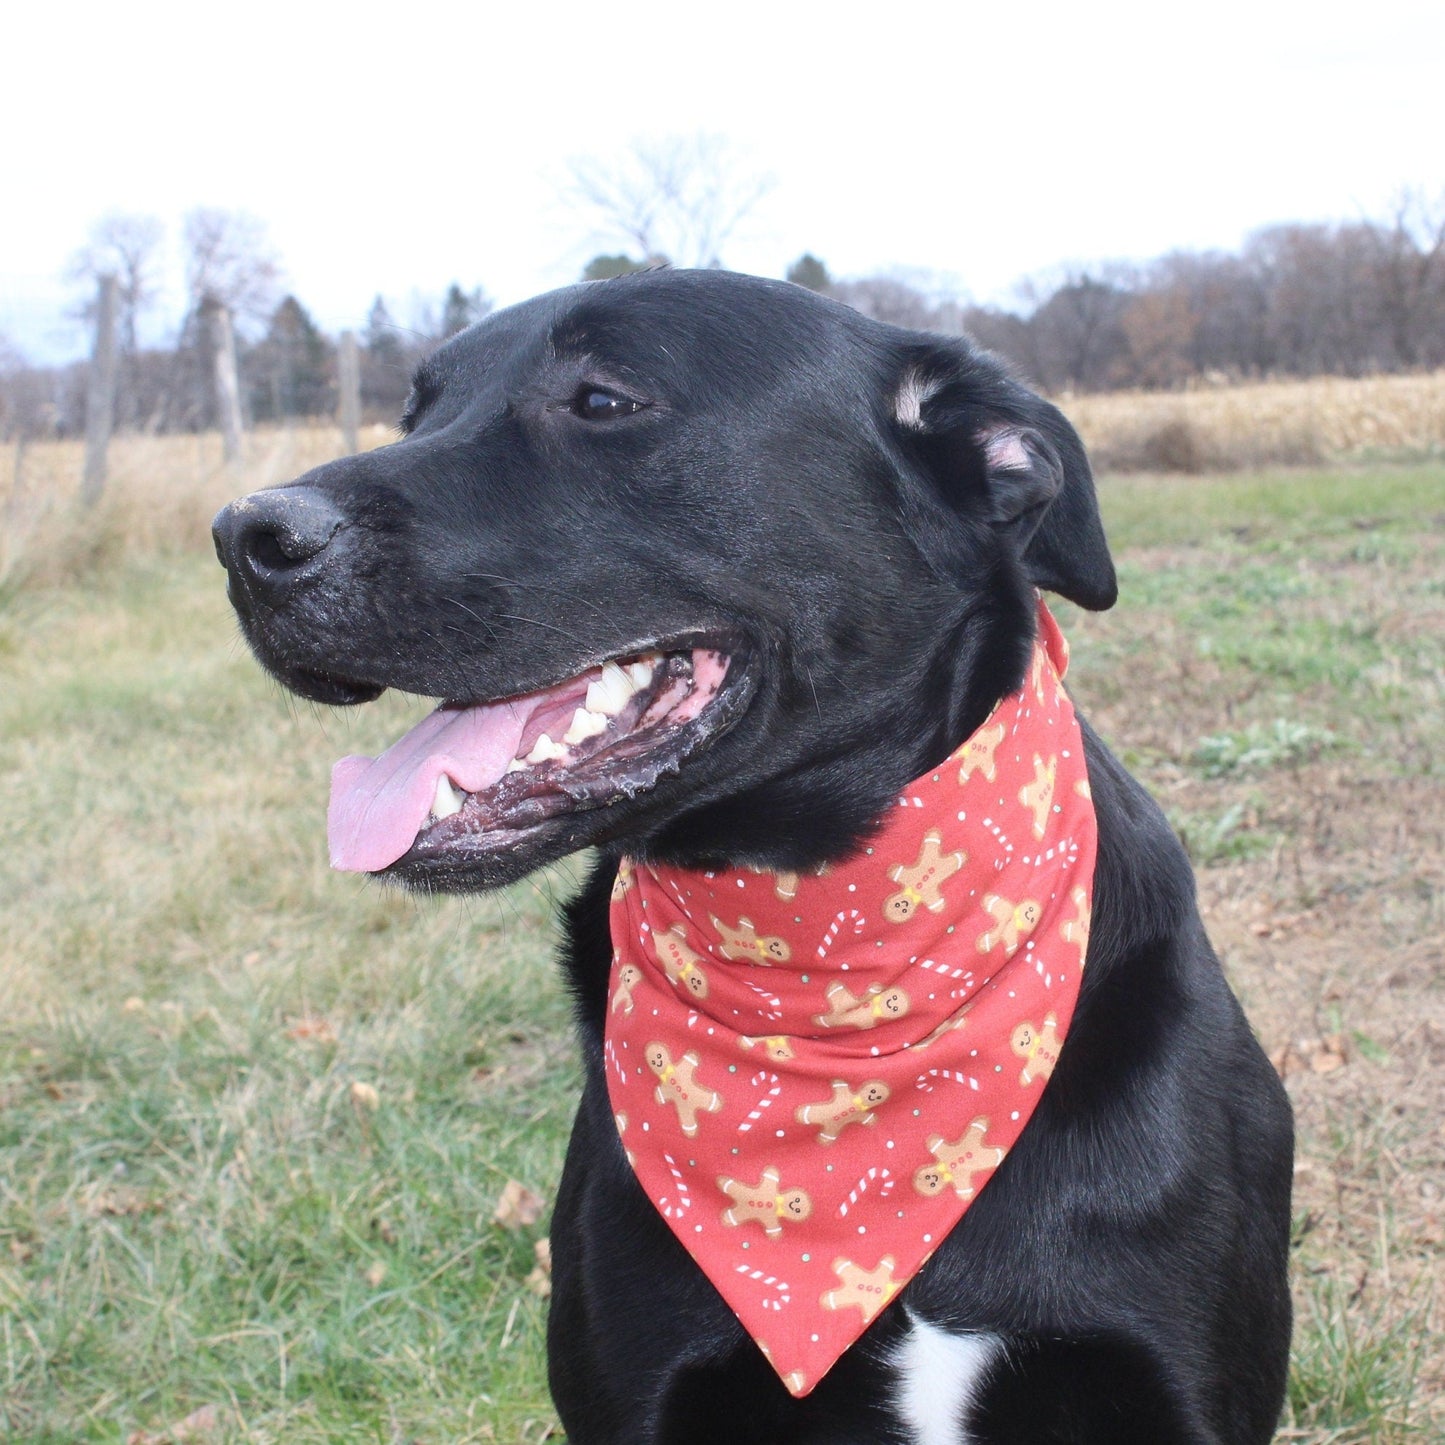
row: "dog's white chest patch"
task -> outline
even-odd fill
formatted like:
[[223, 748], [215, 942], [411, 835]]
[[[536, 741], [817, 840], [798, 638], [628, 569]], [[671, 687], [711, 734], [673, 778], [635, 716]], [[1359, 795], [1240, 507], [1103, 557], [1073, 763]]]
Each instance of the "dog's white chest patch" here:
[[899, 1376], [897, 1410], [912, 1432], [912, 1445], [969, 1445], [973, 1437], [966, 1428], [965, 1413], [980, 1389], [987, 1370], [1003, 1350], [1003, 1342], [997, 1335], [978, 1333], [959, 1335], [939, 1329], [909, 1311], [911, 1329], [892, 1359]]

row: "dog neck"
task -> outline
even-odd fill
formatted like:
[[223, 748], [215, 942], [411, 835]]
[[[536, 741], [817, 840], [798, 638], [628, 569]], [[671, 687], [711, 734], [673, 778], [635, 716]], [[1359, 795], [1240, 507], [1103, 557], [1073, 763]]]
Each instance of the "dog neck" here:
[[1068, 651], [1044, 605], [1028, 677], [950, 757], [906, 787], [856, 856], [808, 875], [621, 865], [611, 904], [614, 947], [604, 1057], [611, 1100], [628, 1160], [653, 1203], [741, 1320], [793, 1394], [804, 1395], [922, 1265], [1004, 1160], [1042, 1094], [1074, 1011], [1087, 943], [1096, 830], [1078, 724], [1061, 682]]

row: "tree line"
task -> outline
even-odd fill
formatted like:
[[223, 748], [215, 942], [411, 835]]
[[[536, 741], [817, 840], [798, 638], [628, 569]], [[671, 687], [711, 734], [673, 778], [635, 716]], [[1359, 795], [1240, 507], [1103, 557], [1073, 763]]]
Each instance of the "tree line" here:
[[[805, 254], [785, 277], [895, 325], [974, 337], [1047, 392], [1177, 388], [1201, 380], [1387, 372], [1445, 366], [1445, 202], [1403, 192], [1385, 217], [1350, 222], [1278, 225], [1257, 231], [1236, 251], [1178, 251], [1145, 263], [1066, 268], [1023, 284], [1016, 306], [974, 306], [895, 275], [834, 279], [819, 258]], [[232, 211], [197, 210], [184, 222], [188, 310], [171, 345], [143, 346], [139, 321], [157, 299], [162, 227], [152, 218], [118, 215], [100, 220], [69, 268], [76, 285], [94, 296], [99, 278], [115, 278], [115, 424], [118, 429], [163, 432], [206, 431], [222, 423], [215, 365], [217, 320], [235, 324], [234, 350], [240, 406], [250, 424], [334, 415], [338, 404], [338, 348], [295, 295], [282, 292], [280, 264], [260, 221]], [[650, 168], [644, 152], [623, 179], [587, 174], [578, 191], [627, 250], [598, 252], [582, 279], [597, 279], [668, 262], [720, 265], [719, 249], [763, 188], [689, 190], [686, 177], [719, 158], [673, 150]], [[490, 312], [490, 298], [455, 282], [403, 328], [378, 294], [357, 337], [362, 415], [390, 422], [400, 411], [414, 366], [436, 345]], [[80, 435], [85, 429], [87, 364], [33, 367], [0, 338], [0, 436]]]
[[[113, 277], [117, 310], [114, 421], [117, 430], [169, 433], [211, 430], [222, 421], [215, 377], [213, 326], [220, 313], [233, 325], [240, 402], [246, 422], [261, 423], [334, 415], [339, 402], [338, 338], [325, 333], [298, 297], [282, 290], [280, 263], [259, 220], [241, 213], [202, 208], [185, 218], [187, 310], [171, 343], [147, 347], [138, 340], [143, 316], [158, 300], [162, 226], [150, 217], [114, 215], [101, 219], [68, 267], [68, 276], [89, 298], [103, 277]], [[415, 364], [439, 343], [489, 313], [492, 303], [480, 289], [467, 290], [454, 281], [436, 301], [419, 303], [410, 327], [397, 324], [380, 294], [374, 299], [359, 335], [361, 400], [369, 417], [394, 419], [404, 401]], [[73, 436], [85, 430], [88, 361], [49, 367], [31, 366], [0, 337], [0, 436]], [[94, 324], [97, 302], [88, 299], [77, 308], [83, 321]]]
[[1178, 388], [1194, 382], [1329, 375], [1356, 376], [1445, 366], [1445, 195], [1432, 204], [1419, 191], [1399, 195], [1388, 216], [1345, 223], [1282, 224], [1255, 231], [1238, 251], [1178, 251], [1145, 263], [1066, 269], [1026, 282], [1015, 308], [968, 306], [883, 276], [833, 282], [818, 259], [806, 256], [789, 272], [790, 278], [822, 290], [880, 319], [911, 327], [969, 334], [1048, 392]]

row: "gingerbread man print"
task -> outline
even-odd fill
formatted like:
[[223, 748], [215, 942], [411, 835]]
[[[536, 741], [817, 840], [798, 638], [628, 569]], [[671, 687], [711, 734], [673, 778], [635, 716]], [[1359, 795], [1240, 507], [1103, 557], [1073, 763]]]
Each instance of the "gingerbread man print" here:
[[799, 883], [799, 874], [795, 871], [781, 872], [774, 875], [774, 889], [776, 897], [781, 901], [790, 902], [796, 897]]
[[884, 916], [892, 923], [905, 923], [920, 905], [935, 913], [946, 905], [941, 890], [943, 884], [963, 867], [968, 859], [963, 851], [943, 852], [941, 833], [931, 829], [925, 836], [917, 860], [910, 866], [899, 864], [890, 868], [888, 877], [902, 886], [883, 901]]
[[740, 1046], [745, 1049], [761, 1048], [765, 1055], [774, 1062], [786, 1062], [794, 1057], [795, 1051], [788, 1037], [780, 1035], [773, 1036], [740, 1036], [738, 1040]]
[[657, 958], [671, 983], [685, 987], [697, 1000], [706, 999], [709, 989], [707, 975], [701, 967], [700, 957], [685, 942], [687, 934], [685, 925], [678, 921], [665, 931], [653, 934], [653, 947]]
[[1035, 899], [1026, 899], [1017, 904], [999, 895], [989, 894], [982, 901], [983, 908], [994, 919], [994, 926], [978, 936], [976, 945], [979, 952], [988, 953], [996, 946], [1002, 944], [1006, 957], [1011, 956], [1018, 948], [1022, 938], [1033, 931], [1042, 915], [1042, 905]]
[[610, 1004], [610, 1012], [616, 1013], [620, 1009], [627, 1014], [631, 1013], [635, 1005], [633, 995], [633, 991], [642, 978], [642, 970], [636, 964], [624, 964], [617, 971], [617, 985]]
[[877, 1119], [873, 1111], [888, 1099], [891, 1090], [880, 1080], [872, 1080], [854, 1088], [842, 1080], [833, 1080], [830, 1098], [800, 1106], [795, 1111], [795, 1117], [802, 1125], [819, 1126], [818, 1141], [825, 1144], [832, 1144], [849, 1124], [873, 1125]]
[[725, 958], [734, 961], [748, 961], [767, 966], [780, 962], [786, 962], [791, 956], [791, 948], [783, 938], [774, 936], [759, 936], [752, 922], [746, 917], [739, 918], [736, 928], [730, 927], [714, 916], [709, 920], [722, 941], [719, 950]]
[[960, 1138], [949, 1142], [940, 1135], [931, 1135], [926, 1142], [926, 1147], [934, 1156], [935, 1163], [921, 1166], [914, 1175], [914, 1187], [919, 1193], [930, 1196], [938, 1194], [951, 1185], [959, 1199], [970, 1200], [975, 1193], [973, 1179], [975, 1174], [995, 1168], [1002, 1162], [1006, 1152], [1003, 1148], [984, 1143], [988, 1122], [987, 1118], [980, 1117], [973, 1120]]
[[801, 1189], [784, 1190], [781, 1185], [779, 1169], [769, 1165], [763, 1171], [758, 1183], [752, 1186], [722, 1175], [717, 1180], [718, 1187], [731, 1198], [732, 1204], [721, 1213], [722, 1224], [736, 1228], [748, 1222], [760, 1224], [770, 1239], [781, 1235], [785, 1223], [803, 1221], [812, 1213], [812, 1202], [807, 1192]]
[[[786, 1388], [795, 1396], [800, 1396], [806, 1393], [807, 1377], [802, 1371], [794, 1370], [785, 1374], [778, 1372]], [[771, 1350], [763, 1339], [756, 1339], [757, 1347], [772, 1366], [773, 1356]], [[778, 1366], [774, 1365], [775, 1371]]]
[[1012, 1052], [1025, 1061], [1019, 1077], [1020, 1083], [1025, 1088], [1037, 1080], [1048, 1080], [1051, 1076], [1058, 1058], [1061, 1042], [1057, 1034], [1057, 1016], [1051, 1012], [1045, 1016], [1042, 1027], [1037, 1027], [1028, 1021], [1020, 1023], [1013, 1031], [1010, 1042]]
[[697, 1113], [701, 1112], [716, 1113], [723, 1108], [722, 1095], [696, 1082], [695, 1076], [700, 1060], [695, 1052], [689, 1051], [674, 1063], [668, 1049], [658, 1041], [646, 1045], [645, 1056], [646, 1062], [659, 1081], [655, 1092], [658, 1104], [670, 1104], [675, 1107], [683, 1134], [691, 1139], [698, 1131]]
[[962, 784], [967, 783], [972, 774], [978, 771], [989, 783], [996, 780], [995, 752], [1006, 734], [1005, 723], [999, 722], [992, 726], [984, 726], [972, 735], [964, 745], [958, 781]]
[[878, 983], [870, 984], [861, 996], [856, 996], [841, 982], [829, 984], [825, 994], [829, 1012], [813, 1016], [813, 1021], [821, 1027], [851, 1027], [862, 1030], [874, 1028], [880, 1021], [889, 1021], [902, 1018], [910, 1011], [909, 995], [900, 987], [886, 988]]
[[820, 1300], [822, 1307], [829, 1310], [856, 1308], [862, 1312], [865, 1323], [870, 1323], [887, 1305], [903, 1286], [892, 1279], [896, 1263], [894, 1256], [884, 1255], [872, 1270], [868, 1270], [848, 1259], [840, 1257], [833, 1262], [832, 1267], [840, 1282], [839, 1286], [824, 1293]]
[[1020, 803], [1032, 813], [1032, 831], [1037, 840], [1044, 839], [1052, 803], [1058, 761], [1056, 757], [1050, 757], [1046, 765], [1039, 755], [1035, 754], [1033, 759], [1034, 780], [1020, 788], [1018, 796]]

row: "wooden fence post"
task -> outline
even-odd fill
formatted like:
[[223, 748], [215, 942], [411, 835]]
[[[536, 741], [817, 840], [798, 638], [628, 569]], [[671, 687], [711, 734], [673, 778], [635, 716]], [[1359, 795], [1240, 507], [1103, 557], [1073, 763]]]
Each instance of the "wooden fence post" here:
[[99, 277], [95, 336], [87, 382], [85, 450], [80, 497], [83, 507], [91, 508], [100, 500], [106, 482], [108, 446], [114, 423], [117, 364], [116, 328], [118, 305], [118, 283], [115, 274], [106, 274]]
[[212, 349], [215, 389], [223, 441], [223, 457], [227, 463], [236, 463], [241, 459], [243, 429], [234, 331], [229, 307], [212, 296], [203, 302]]
[[354, 331], [343, 330], [339, 338], [338, 360], [339, 422], [342, 433], [343, 451], [347, 454], [355, 453], [359, 448], [360, 399], [360, 372], [358, 346]]

